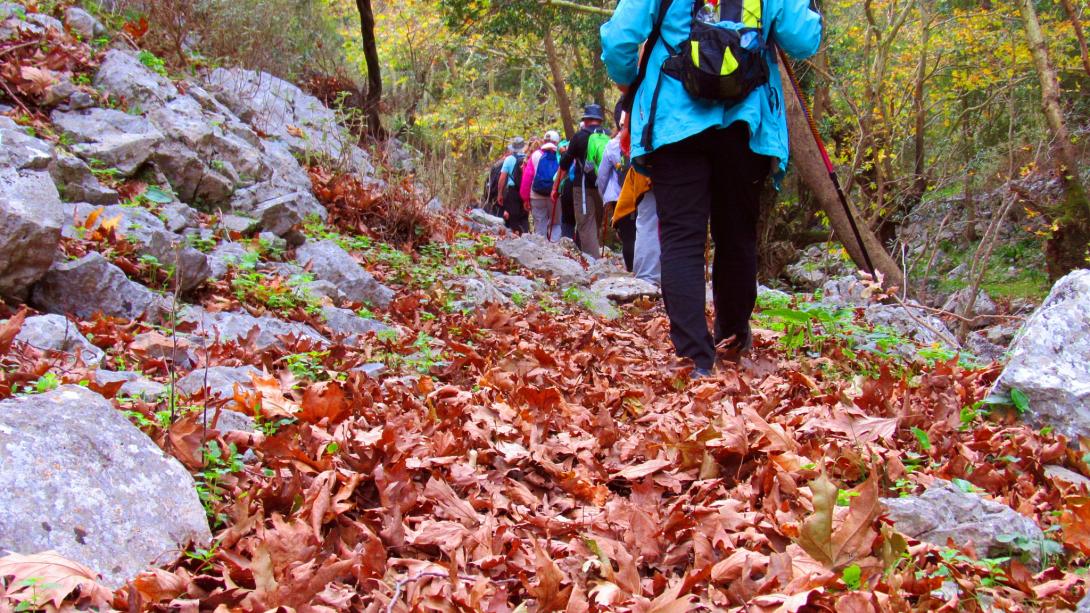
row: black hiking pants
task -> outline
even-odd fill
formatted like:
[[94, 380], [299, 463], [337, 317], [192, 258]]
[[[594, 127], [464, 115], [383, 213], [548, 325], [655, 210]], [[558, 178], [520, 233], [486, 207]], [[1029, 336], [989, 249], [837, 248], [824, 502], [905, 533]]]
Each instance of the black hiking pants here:
[[[735, 123], [725, 129], [711, 129], [655, 151], [651, 156], [651, 175], [658, 204], [661, 238], [662, 290], [671, 325], [671, 336], [678, 356], [692, 359], [698, 368], [711, 369], [715, 362], [717, 342], [736, 334], [748, 334], [749, 320], [756, 302], [757, 250], [757, 223], [762, 189], [770, 171], [771, 158], [751, 152], [747, 124]], [[715, 308], [715, 339], [709, 332], [706, 319], [705, 252], [709, 221], [714, 248], [713, 289]]]
[[636, 235], [636, 213], [633, 213], [623, 218], [616, 223], [615, 228], [621, 241], [623, 261], [628, 272], [632, 272], [634, 259]]

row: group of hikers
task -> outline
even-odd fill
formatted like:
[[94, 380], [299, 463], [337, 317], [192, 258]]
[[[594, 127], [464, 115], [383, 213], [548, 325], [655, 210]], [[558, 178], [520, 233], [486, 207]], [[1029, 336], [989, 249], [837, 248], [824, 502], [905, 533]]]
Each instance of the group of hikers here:
[[586, 105], [578, 131], [570, 141], [561, 140], [558, 131], [548, 130], [540, 140], [528, 144], [522, 136], [510, 140], [507, 151], [494, 165], [485, 189], [484, 199], [498, 216], [502, 216], [507, 227], [517, 233], [530, 232], [532, 220], [533, 232], [553, 242], [570, 237], [587, 256], [596, 259], [602, 257], [606, 244], [614, 234], [620, 241], [625, 268], [637, 277], [656, 284], [660, 284], [660, 248], [655, 200], [645, 177], [631, 170], [627, 132], [624, 128], [626, 114], [618, 107], [614, 114], [617, 124], [607, 133], [604, 112], [599, 104]]
[[[822, 19], [805, 0], [620, 0], [612, 18], [601, 27], [602, 59], [610, 76], [622, 92], [610, 131], [601, 105], [586, 105], [579, 131], [567, 142], [551, 130], [530, 148], [522, 137], [511, 140], [486, 189], [485, 199], [515, 232], [534, 232], [551, 240], [570, 237], [588, 257], [600, 258], [603, 239], [617, 233], [627, 269], [638, 277], [660, 284], [677, 356], [691, 361], [693, 378], [711, 376], [718, 359], [737, 362], [752, 346], [750, 321], [757, 294], [757, 231], [761, 193], [771, 174], [778, 182], [787, 168], [789, 139], [776, 48], [795, 58], [806, 58], [817, 52], [822, 36]], [[711, 331], [705, 314], [708, 225], [714, 246], [712, 283], [715, 317]]]

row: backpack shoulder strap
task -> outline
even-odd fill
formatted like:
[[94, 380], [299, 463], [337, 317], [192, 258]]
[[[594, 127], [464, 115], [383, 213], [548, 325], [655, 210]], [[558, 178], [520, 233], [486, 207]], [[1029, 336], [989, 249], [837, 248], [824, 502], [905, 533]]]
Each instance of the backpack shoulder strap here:
[[635, 97], [646, 76], [652, 52], [661, 38], [662, 27], [667, 13], [674, 0], [660, 0], [659, 12], [650, 34], [644, 46], [644, 52], [640, 60], [636, 79], [631, 83], [622, 103], [622, 107], [630, 116], [634, 105]]

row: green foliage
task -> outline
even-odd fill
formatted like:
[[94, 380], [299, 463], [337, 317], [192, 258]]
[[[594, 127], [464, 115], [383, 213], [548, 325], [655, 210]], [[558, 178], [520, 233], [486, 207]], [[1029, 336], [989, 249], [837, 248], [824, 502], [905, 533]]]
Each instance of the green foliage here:
[[162, 76], [167, 76], [166, 66], [164, 61], [153, 53], [147, 50], [141, 50], [138, 55], [138, 58], [141, 64]]
[[244, 464], [234, 444], [229, 444], [225, 450], [215, 441], [209, 441], [202, 449], [202, 455], [204, 462], [204, 468], [196, 475], [196, 487], [199, 497], [211, 524], [216, 528], [226, 523], [228, 517], [218, 509], [226, 491], [222, 487], [223, 480], [229, 475], [244, 471]]
[[841, 578], [842, 581], [849, 590], [859, 590], [862, 586], [862, 571], [858, 564], [853, 564], [848, 566], [842, 571]]
[[920, 446], [923, 451], [929, 451], [932, 449], [932, 445], [929, 436], [927, 432], [917, 427], [913, 426], [910, 430], [916, 438]]

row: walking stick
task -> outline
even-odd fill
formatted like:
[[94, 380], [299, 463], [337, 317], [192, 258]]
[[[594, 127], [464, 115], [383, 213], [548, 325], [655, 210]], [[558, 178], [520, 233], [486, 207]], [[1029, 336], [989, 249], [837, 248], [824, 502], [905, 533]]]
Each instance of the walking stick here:
[[777, 46], [777, 50], [780, 60], [784, 67], [821, 155], [831, 181], [846, 215], [855, 238], [864, 260], [868, 273], [874, 276], [875, 270], [854, 216], [849, 205], [834, 166], [824, 144], [809, 106], [803, 94], [797, 77], [784, 51]]

